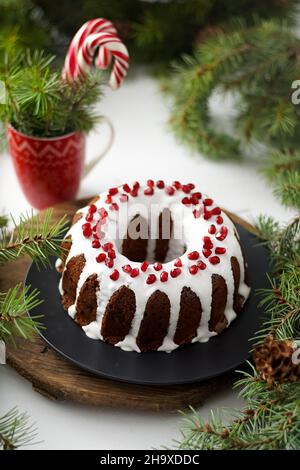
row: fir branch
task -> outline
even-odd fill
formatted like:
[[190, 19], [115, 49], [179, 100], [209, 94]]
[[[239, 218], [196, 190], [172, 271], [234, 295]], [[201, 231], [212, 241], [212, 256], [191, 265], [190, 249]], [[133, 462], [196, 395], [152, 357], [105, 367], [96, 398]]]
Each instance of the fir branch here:
[[21, 447], [29, 445], [33, 445], [36, 437], [36, 429], [33, 424], [29, 424], [29, 416], [25, 413], [20, 413], [17, 408], [14, 408], [0, 418], [0, 449], [5, 450], [12, 450]]
[[27, 312], [41, 304], [42, 302], [38, 297], [39, 293], [36, 289], [31, 290], [29, 286], [23, 287], [22, 284], [18, 284], [4, 293], [0, 293], [0, 339], [7, 343], [11, 343], [15, 344], [14, 338], [18, 336], [31, 340], [36, 329], [41, 329], [42, 327], [38, 320], [41, 317], [31, 317], [27, 316]]
[[276, 187], [274, 192], [276, 196], [278, 196], [282, 203], [284, 205], [292, 207], [300, 208], [300, 171], [296, 170], [297, 171], [289, 171], [283, 176], [278, 176], [276, 179], [276, 183], [277, 187]]
[[[300, 208], [300, 198], [299, 137], [300, 133], [299, 110], [291, 101], [291, 83], [299, 74], [300, 41], [291, 31], [287, 23], [274, 20], [260, 21], [250, 26], [244, 21], [235, 22], [234, 26], [224, 28], [197, 46], [192, 56], [183, 55], [181, 63], [175, 65], [174, 74], [164, 81], [164, 89], [168, 91], [172, 99], [172, 106], [170, 123], [177, 136], [202, 154], [214, 159], [235, 158], [243, 155], [241, 143], [251, 140], [257, 140], [274, 149], [264, 173], [275, 185], [275, 193], [285, 205]], [[210, 113], [210, 100], [215, 91], [229, 91], [234, 95], [236, 103], [236, 114], [231, 120], [235, 128], [234, 132], [226, 133], [217, 128]]]
[[300, 209], [300, 151], [283, 150], [281, 151], [273, 151], [267, 158], [268, 163], [263, 170], [264, 175], [271, 181], [274, 181], [276, 185], [275, 192], [276, 196], [280, 198], [282, 204]]
[[186, 416], [182, 431], [183, 437], [178, 448], [196, 450], [200, 449], [207, 450], [262, 450], [289, 449], [299, 449], [300, 443], [300, 389], [298, 383], [291, 383], [278, 386], [276, 390], [268, 388], [265, 382], [259, 380], [252, 368], [252, 374], [244, 373], [244, 378], [236, 383], [236, 387], [242, 387], [241, 397], [247, 400], [247, 407], [242, 410], [231, 410], [221, 409], [216, 412], [212, 411], [208, 420], [203, 420], [199, 414], [193, 410], [192, 416]]
[[292, 339], [300, 337], [300, 257], [298, 266], [291, 265], [287, 265], [277, 281], [271, 281], [271, 289], [264, 290], [259, 292], [263, 298], [260, 303], [268, 312], [268, 319], [264, 324], [262, 329], [258, 331], [255, 337], [258, 345], [264, 338], [268, 334], [273, 335], [276, 339], [281, 340]]
[[2, 239], [0, 242], [0, 265], [9, 261], [13, 261], [25, 254], [29, 255], [37, 264], [46, 265], [49, 261], [49, 257], [59, 255], [61, 248], [62, 235], [65, 228], [66, 222], [65, 216], [55, 224], [51, 223], [52, 211], [51, 209], [45, 212], [44, 216], [39, 215], [35, 217], [26, 216], [22, 215], [18, 223], [13, 219], [14, 225], [14, 229], [8, 240], [8, 234], [4, 230]]
[[62, 135], [72, 131], [88, 132], [94, 127], [98, 119], [94, 108], [101, 96], [101, 82], [99, 73], [91, 73], [82, 80], [70, 82], [60, 80], [60, 73], [52, 68], [53, 57], [38, 51], [31, 52], [27, 50], [3, 52], [2, 57], [0, 48], [0, 78], [4, 83], [6, 91], [7, 101], [6, 105], [0, 107], [0, 120], [5, 124], [10, 123], [19, 131], [29, 135], [48, 137]]

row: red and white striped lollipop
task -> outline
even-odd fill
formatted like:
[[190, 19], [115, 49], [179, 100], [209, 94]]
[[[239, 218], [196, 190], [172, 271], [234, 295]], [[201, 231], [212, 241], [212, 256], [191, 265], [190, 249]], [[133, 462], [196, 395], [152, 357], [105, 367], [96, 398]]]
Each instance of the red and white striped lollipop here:
[[96, 54], [95, 64], [98, 68], [105, 69], [110, 65], [112, 58], [114, 58], [114, 63], [109, 82], [112, 89], [118, 88], [126, 76], [129, 64], [129, 55], [126, 47], [120, 40], [114, 27], [111, 22], [102, 18], [98, 18], [87, 22], [80, 28], [74, 37], [70, 45], [65, 61], [62, 74], [62, 78], [71, 81], [83, 76], [90, 70], [93, 64], [93, 60]]

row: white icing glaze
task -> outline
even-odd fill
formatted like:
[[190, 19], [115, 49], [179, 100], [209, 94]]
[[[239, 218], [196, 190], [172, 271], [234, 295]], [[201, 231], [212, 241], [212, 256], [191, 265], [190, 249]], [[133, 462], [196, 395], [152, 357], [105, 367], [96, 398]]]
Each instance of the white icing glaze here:
[[[144, 189], [148, 187], [142, 184], [136, 198], [129, 195], [128, 209], [132, 203], [144, 205], [149, 212], [151, 204], [158, 204], [161, 210], [169, 208], [175, 228], [178, 208], [183, 209], [183, 222], [184, 229], [183, 240], [171, 239], [163, 269], [157, 272], [150, 263], [146, 272], [140, 271], [139, 276], [132, 278], [122, 270], [122, 266], [129, 264], [133, 268], [141, 268], [141, 263], [128, 260], [124, 255], [120, 253], [122, 241], [128, 226], [124, 227], [120, 238], [111, 235], [112, 231], [118, 229], [118, 220], [116, 211], [110, 210], [110, 203], [105, 203], [107, 192], [100, 194], [100, 199], [94, 203], [97, 209], [104, 208], [108, 211], [107, 223], [103, 226], [103, 230], [106, 234], [101, 243], [112, 242], [116, 253], [113, 268], [109, 268], [103, 263], [98, 263], [95, 257], [104, 250], [93, 248], [91, 244], [92, 238], [83, 237], [82, 229], [89, 207], [87, 206], [79, 210], [84, 216], [72, 226], [67, 235], [72, 237], [72, 245], [66, 261], [66, 265], [71, 258], [84, 253], [86, 261], [78, 282], [75, 304], [69, 307], [68, 313], [74, 319], [76, 315], [76, 304], [81, 288], [89, 276], [96, 273], [100, 286], [97, 292], [97, 309], [96, 320], [83, 328], [88, 337], [95, 339], [102, 339], [101, 332], [101, 323], [107, 305], [114, 292], [124, 285], [133, 290], [136, 300], [136, 310], [129, 333], [124, 339], [115, 345], [127, 351], [140, 351], [137, 345], [136, 340], [144, 313], [146, 304], [151, 294], [158, 290], [167, 294], [171, 306], [168, 332], [159, 350], [169, 352], [179, 347], [173, 340], [176, 329], [180, 307], [180, 296], [183, 287], [189, 287], [199, 297], [202, 308], [202, 314], [196, 337], [191, 342], [205, 342], [217, 333], [209, 331], [208, 323], [210, 319], [212, 298], [212, 287], [211, 276], [216, 273], [223, 277], [226, 283], [228, 292], [225, 312], [224, 313], [229, 325], [236, 316], [233, 308], [234, 281], [230, 261], [231, 256], [237, 257], [240, 268], [240, 279], [239, 292], [246, 300], [251, 289], [245, 283], [245, 271], [243, 258], [235, 227], [227, 215], [222, 212], [223, 221], [221, 225], [217, 225], [215, 214], [208, 221], [203, 218], [203, 204], [204, 194], [198, 205], [184, 206], [181, 202], [183, 197], [188, 196], [180, 190], [176, 190], [173, 196], [169, 196], [164, 189], [154, 188], [154, 195], [148, 196], [144, 195]], [[202, 254], [203, 242], [203, 236], [209, 236], [214, 244], [214, 248], [218, 246], [226, 248], [226, 253], [219, 256], [221, 263], [212, 265]], [[197, 250], [200, 254], [200, 259], [206, 263], [206, 269], [198, 271], [196, 275], [191, 275], [188, 268], [198, 262], [188, 260], [188, 253]], [[228, 234], [223, 241], [216, 240], [215, 235], [209, 235], [208, 229], [211, 224], [215, 225], [218, 231], [222, 225], [227, 226]], [[175, 278], [170, 277], [170, 271], [174, 268], [174, 258], [180, 257], [182, 263], [181, 274]], [[154, 256], [155, 242], [150, 240], [147, 254], [149, 261], [153, 261]], [[113, 196], [113, 201], [117, 202], [121, 211], [123, 203], [119, 201], [119, 195], [125, 193], [120, 186], [118, 195]], [[159, 279], [161, 271], [167, 271], [169, 275], [168, 281], [163, 283]], [[114, 269], [118, 270], [121, 275], [115, 282], [109, 277]], [[152, 284], [147, 284], [146, 280], [149, 274], [156, 274], [157, 280]], [[200, 209], [202, 215], [198, 218], [194, 218], [193, 209]], [[93, 223], [100, 219], [100, 215], [96, 211]], [[63, 294], [62, 283], [60, 281], [59, 291]], [[214, 203], [209, 209], [217, 207]], [[183, 254], [183, 246], [187, 247]]]

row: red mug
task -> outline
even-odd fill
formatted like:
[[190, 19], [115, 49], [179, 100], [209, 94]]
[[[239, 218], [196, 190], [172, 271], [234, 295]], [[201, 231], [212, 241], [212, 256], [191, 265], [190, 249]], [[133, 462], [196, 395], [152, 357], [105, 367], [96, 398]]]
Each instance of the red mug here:
[[110, 138], [108, 144], [100, 155], [96, 157], [88, 164], [84, 165], [86, 150], [86, 136], [84, 133], [74, 132], [57, 137], [48, 138], [29, 136], [18, 131], [9, 124], [7, 131], [8, 148], [11, 155], [16, 173], [25, 196], [32, 206], [38, 209], [42, 209], [67, 200], [71, 200], [75, 197], [79, 187], [81, 178], [89, 173], [105, 154], [111, 146], [113, 138], [113, 129], [109, 120], [105, 118], [105, 122], [110, 126]]

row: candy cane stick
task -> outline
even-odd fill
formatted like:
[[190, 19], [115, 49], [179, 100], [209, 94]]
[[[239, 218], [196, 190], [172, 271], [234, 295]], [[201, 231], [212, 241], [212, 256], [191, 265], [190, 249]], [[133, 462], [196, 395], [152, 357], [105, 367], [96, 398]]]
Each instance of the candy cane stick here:
[[[116, 30], [111, 22], [103, 18], [98, 18], [91, 20], [87, 21], [77, 32], [72, 40], [67, 53], [63, 69], [62, 76], [63, 79], [72, 80], [75, 78], [74, 76], [77, 63], [77, 59], [78, 53], [86, 37], [92, 34], [99, 32], [107, 32], [111, 34], [116, 34]], [[107, 61], [106, 62], [101, 58], [101, 63], [109, 65], [111, 59], [111, 55], [103, 49], [100, 53], [105, 56]]]
[[85, 38], [80, 49], [79, 49], [77, 57], [77, 64], [75, 68], [74, 75], [75, 79], [87, 73], [91, 67], [96, 50], [99, 48], [99, 53], [96, 61], [96, 65], [101, 68], [106, 68], [109, 63], [110, 58], [109, 54], [114, 57], [114, 64], [109, 83], [112, 89], [115, 89], [119, 87], [126, 76], [129, 64], [129, 55], [126, 47], [116, 35], [107, 33], [97, 33], [95, 34], [91, 34]]

